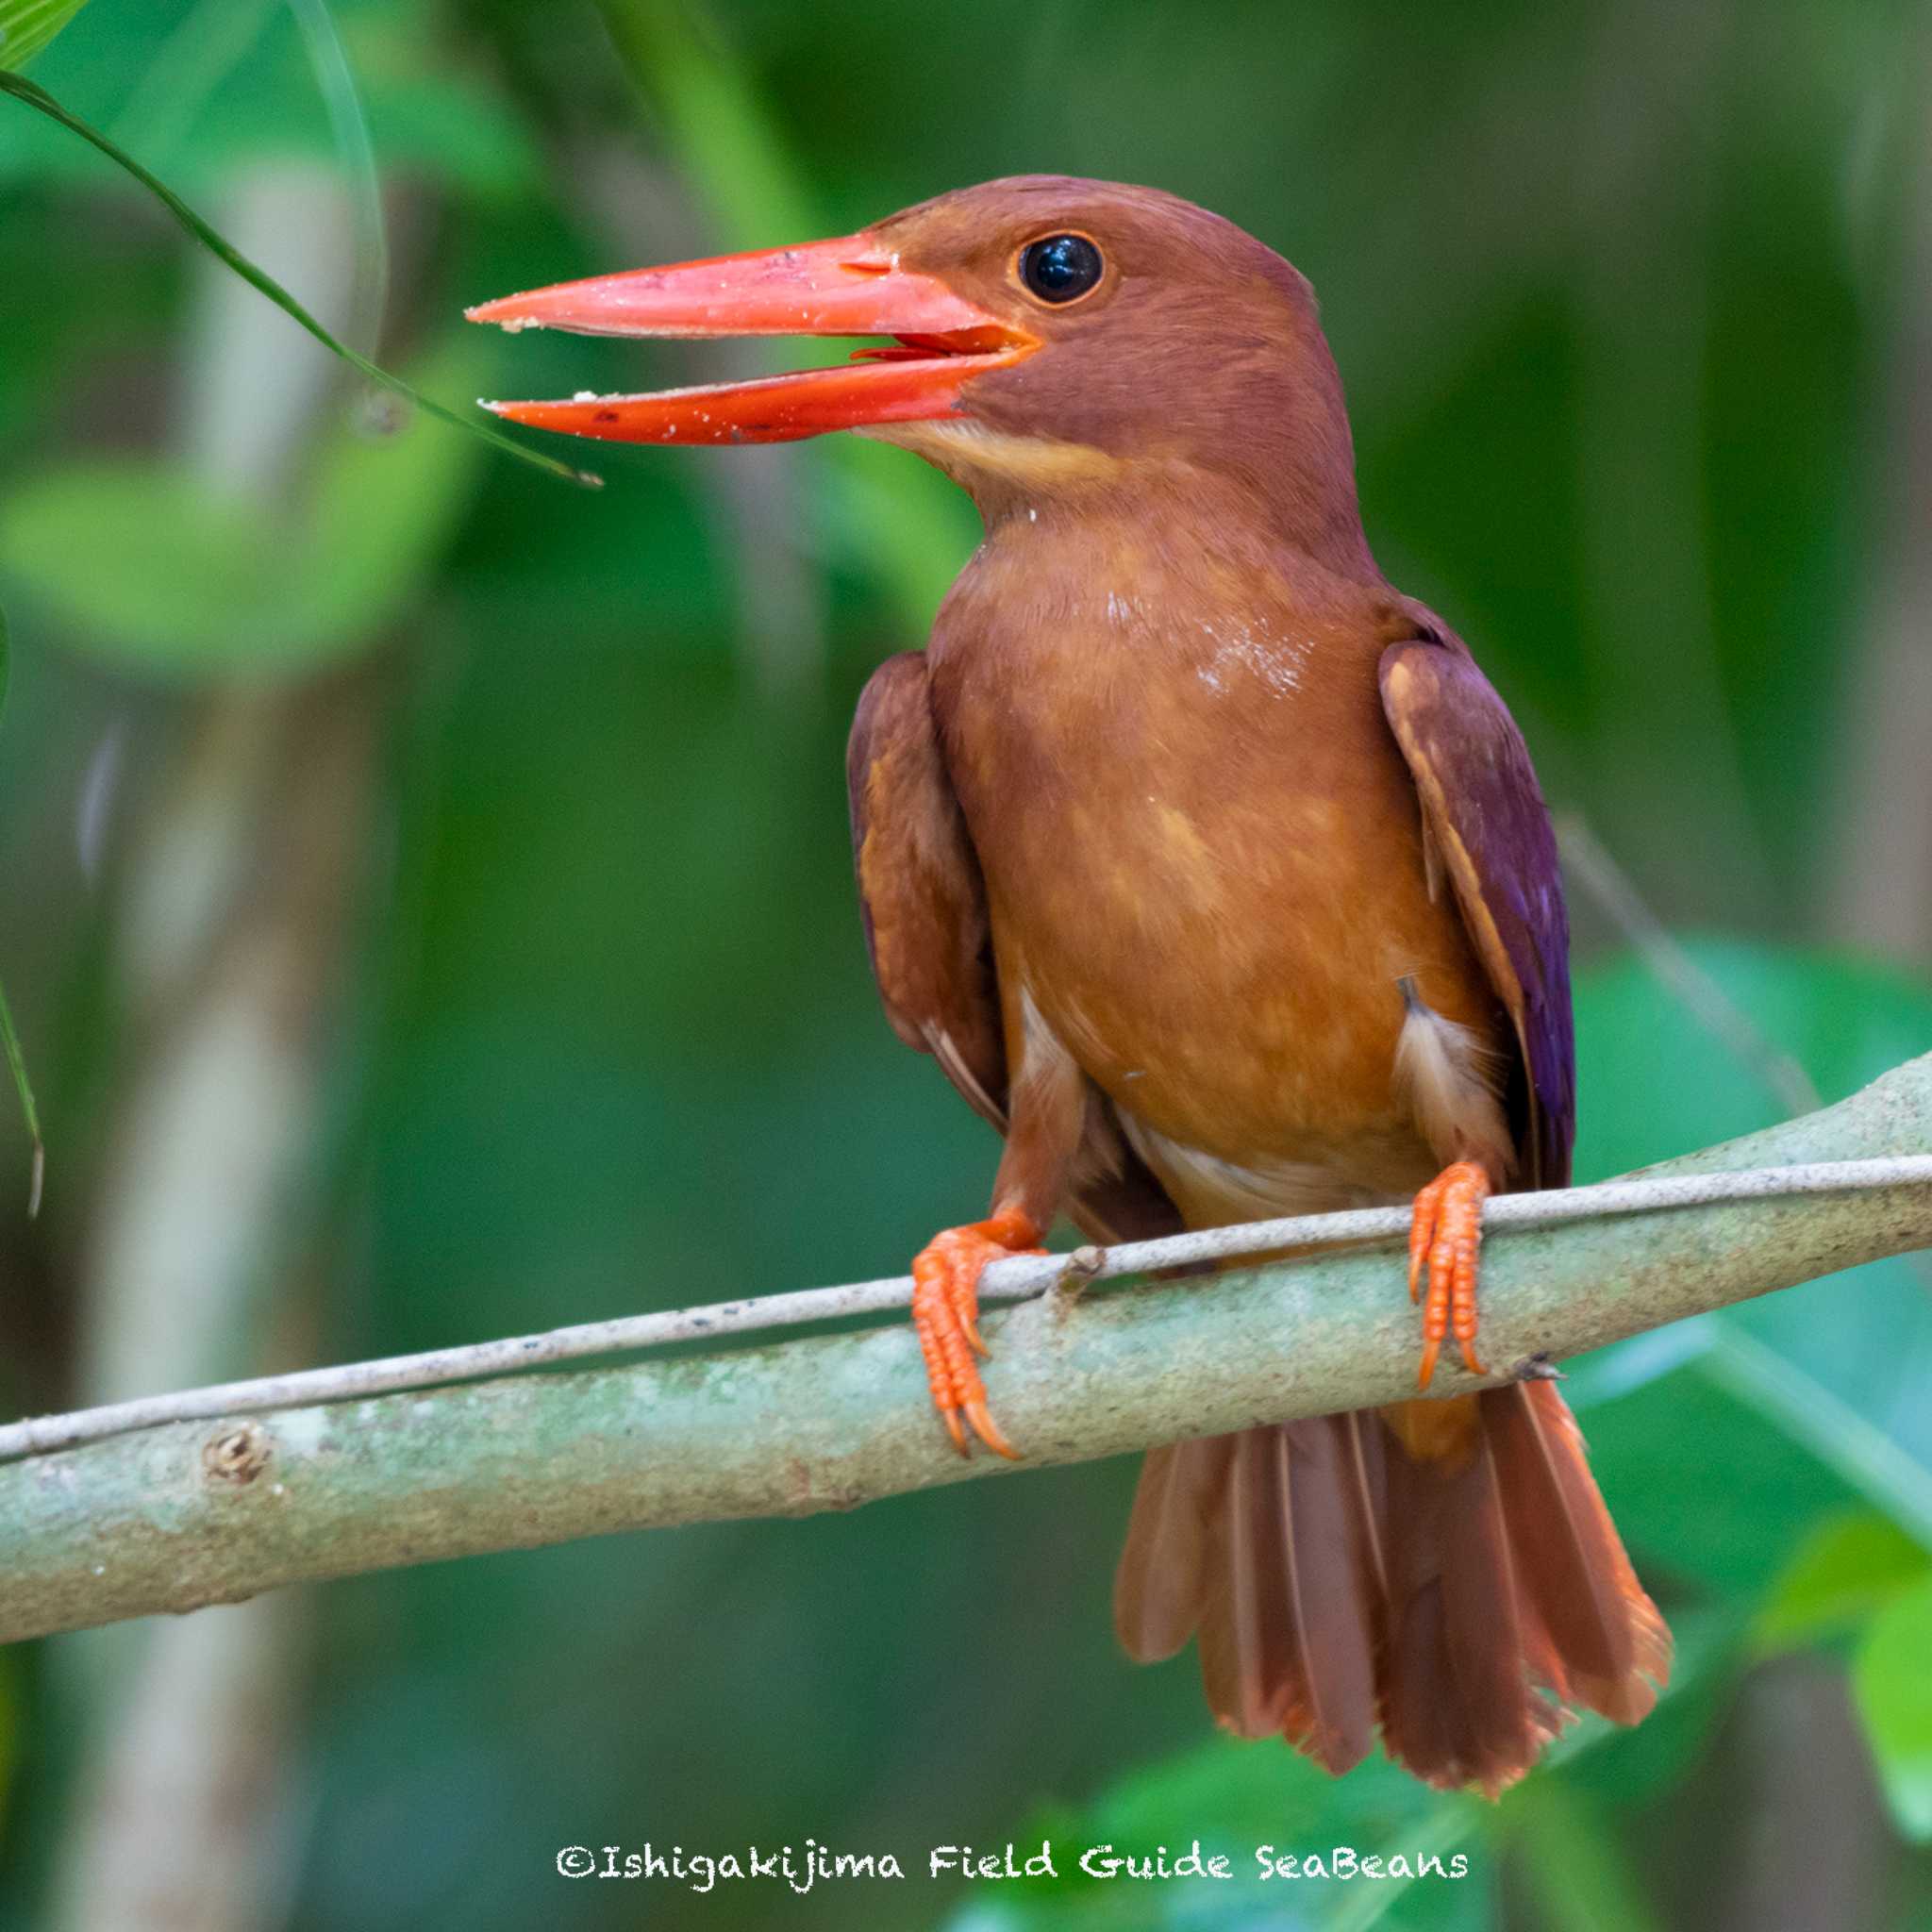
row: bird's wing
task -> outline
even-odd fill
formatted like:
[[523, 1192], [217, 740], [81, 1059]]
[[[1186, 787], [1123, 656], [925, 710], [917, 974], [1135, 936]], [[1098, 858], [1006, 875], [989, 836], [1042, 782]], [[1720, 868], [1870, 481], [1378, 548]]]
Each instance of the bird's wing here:
[[[847, 771], [859, 898], [874, 974], [890, 1022], [907, 1044], [932, 1054], [967, 1102], [1002, 1133], [1007, 1128], [1008, 1070], [985, 891], [980, 866], [941, 752], [923, 653], [908, 652], [885, 660], [867, 684], [859, 702], [848, 748]], [[1151, 1175], [1127, 1147], [1096, 1091], [1089, 1127], [1092, 1158], [1075, 1161], [1077, 1192], [1068, 1210], [1089, 1235], [1103, 1241], [1145, 1239], [1179, 1229], [1179, 1216]]]
[[923, 653], [907, 652], [885, 660], [861, 693], [848, 747], [847, 769], [856, 869], [872, 968], [889, 1020], [905, 1043], [934, 1055], [955, 1086], [976, 1111], [1003, 1132], [1006, 1125], [1007, 1068], [981, 870], [939, 747]]
[[1574, 1125], [1574, 1048], [1568, 969], [1568, 927], [1554, 831], [1524, 742], [1507, 709], [1459, 640], [1416, 639], [1391, 646], [1379, 660], [1383, 708], [1418, 788], [1431, 868], [1446, 872], [1474, 947], [1514, 1027], [1522, 1059], [1510, 1102], [1529, 1185], [1553, 1188], [1567, 1184]]

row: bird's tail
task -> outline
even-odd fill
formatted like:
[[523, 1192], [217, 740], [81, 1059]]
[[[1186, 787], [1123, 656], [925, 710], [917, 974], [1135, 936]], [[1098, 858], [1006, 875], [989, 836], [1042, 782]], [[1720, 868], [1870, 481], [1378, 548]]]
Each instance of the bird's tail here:
[[1670, 1635], [1634, 1574], [1589, 1470], [1574, 1418], [1551, 1383], [1536, 1380], [1467, 1397], [1314, 1419], [1171, 1446], [1147, 1457], [1116, 1584], [1116, 1625], [1126, 1651], [1141, 1662], [1171, 1656], [1197, 1633], [1206, 1694], [1219, 1723], [1242, 1737], [1278, 1733], [1338, 1775], [1368, 1754], [1378, 1727], [1388, 1754], [1434, 1787], [1477, 1787], [1492, 1796], [1527, 1771], [1577, 1703], [1627, 1724], [1646, 1715], [1669, 1672]]

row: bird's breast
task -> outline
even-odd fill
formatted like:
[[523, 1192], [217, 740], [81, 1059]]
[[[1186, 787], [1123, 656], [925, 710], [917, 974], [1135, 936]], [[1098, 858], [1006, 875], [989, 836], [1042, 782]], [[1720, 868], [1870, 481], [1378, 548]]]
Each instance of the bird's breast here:
[[1183, 1150], [1201, 1187], [1273, 1173], [1291, 1193], [1308, 1167], [1361, 1169], [1363, 1185], [1398, 1191], [1431, 1169], [1395, 1089], [1395, 1051], [1405, 1014], [1399, 981], [1417, 978], [1434, 1008], [1468, 1024], [1493, 1025], [1493, 1007], [1451, 904], [1431, 896], [1414, 788], [1382, 714], [1376, 671], [1386, 639], [1361, 611], [1307, 612], [1260, 597], [1241, 605], [1175, 597], [1142, 580], [1019, 626], [973, 607], [950, 610], [934, 642], [933, 685], [948, 759], [986, 879], [999, 976], [1016, 1051], [1015, 1001], [1027, 992], [1053, 1034], [1114, 1102], [1144, 1155], [1174, 1184]]

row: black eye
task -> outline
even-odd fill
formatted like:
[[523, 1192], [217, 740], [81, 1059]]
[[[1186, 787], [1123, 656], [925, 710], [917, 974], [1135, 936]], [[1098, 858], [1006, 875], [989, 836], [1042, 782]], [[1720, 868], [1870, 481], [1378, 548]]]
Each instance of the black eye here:
[[1102, 278], [1104, 260], [1097, 247], [1087, 238], [1074, 234], [1060, 234], [1032, 242], [1022, 251], [1019, 263], [1020, 275], [1027, 289], [1041, 300], [1055, 305], [1070, 302], [1088, 292]]

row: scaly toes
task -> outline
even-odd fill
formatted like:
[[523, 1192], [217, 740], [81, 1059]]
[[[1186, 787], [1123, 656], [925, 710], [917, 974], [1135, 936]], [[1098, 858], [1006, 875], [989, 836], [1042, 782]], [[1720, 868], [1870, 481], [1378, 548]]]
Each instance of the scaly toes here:
[[990, 1354], [977, 1324], [979, 1277], [990, 1260], [1030, 1251], [1039, 1230], [1024, 1216], [1008, 1212], [983, 1223], [941, 1231], [914, 1259], [912, 1318], [925, 1364], [933, 1402], [958, 1452], [970, 1455], [971, 1441], [961, 1420], [985, 1445], [1011, 1460], [1020, 1457], [991, 1419], [974, 1357]]
[[1487, 1374], [1474, 1349], [1478, 1326], [1477, 1301], [1482, 1207], [1491, 1191], [1486, 1171], [1474, 1162], [1454, 1163], [1416, 1196], [1410, 1241], [1410, 1287], [1414, 1298], [1424, 1266], [1428, 1279], [1423, 1302], [1424, 1349], [1419, 1367], [1418, 1388], [1428, 1389], [1443, 1341], [1453, 1332], [1465, 1366], [1474, 1374]]
[[1423, 1274], [1434, 1241], [1442, 1191], [1442, 1183], [1441, 1177], [1419, 1191], [1414, 1201], [1409, 1243], [1408, 1289], [1412, 1305], [1421, 1299]]
[[965, 1404], [983, 1395], [972, 1359], [971, 1345], [953, 1286], [954, 1254], [942, 1236], [922, 1252], [913, 1264], [912, 1319], [926, 1370], [933, 1403], [958, 1452], [966, 1456], [969, 1446], [960, 1422]]

